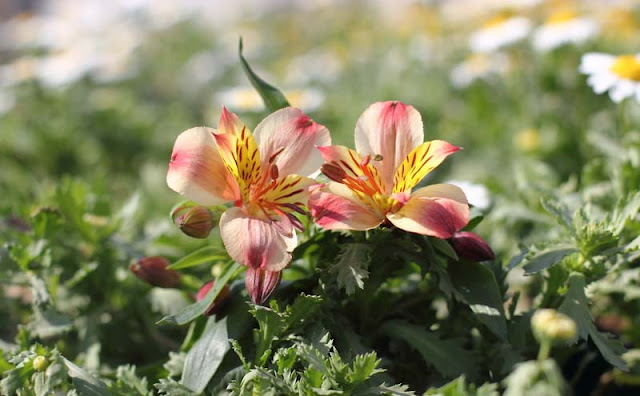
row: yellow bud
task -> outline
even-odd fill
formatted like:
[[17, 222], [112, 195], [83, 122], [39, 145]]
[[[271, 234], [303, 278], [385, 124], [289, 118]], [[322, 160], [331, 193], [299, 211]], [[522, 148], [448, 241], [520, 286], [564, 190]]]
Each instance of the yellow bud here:
[[567, 316], [553, 309], [538, 309], [531, 318], [532, 329], [535, 337], [541, 343], [546, 340], [551, 341], [556, 341], [565, 342], [571, 340], [576, 336], [577, 330], [574, 320]]
[[33, 366], [36, 371], [40, 372], [44, 371], [48, 367], [48, 363], [46, 358], [43, 356], [38, 356], [34, 358], [33, 362]]

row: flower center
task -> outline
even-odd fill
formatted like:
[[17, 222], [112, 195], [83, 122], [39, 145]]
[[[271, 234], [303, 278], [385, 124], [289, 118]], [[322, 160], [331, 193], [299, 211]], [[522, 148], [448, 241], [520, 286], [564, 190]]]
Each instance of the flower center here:
[[561, 24], [575, 19], [579, 16], [576, 12], [570, 9], [563, 9], [552, 13], [547, 19], [546, 24], [550, 25], [555, 24]]
[[492, 17], [484, 23], [483, 27], [486, 28], [490, 28], [498, 26], [502, 24], [508, 20], [512, 18], [513, 14], [505, 12], [496, 15]]
[[622, 78], [640, 82], [640, 62], [636, 56], [632, 55], [621, 55], [616, 58], [610, 69], [613, 73]]

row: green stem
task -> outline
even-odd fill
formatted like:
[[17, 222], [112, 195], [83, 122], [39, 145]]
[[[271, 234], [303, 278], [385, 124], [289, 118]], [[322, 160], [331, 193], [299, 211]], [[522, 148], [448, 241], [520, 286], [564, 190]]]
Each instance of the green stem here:
[[551, 342], [548, 340], [543, 340], [541, 343], [537, 359], [540, 363], [541, 362], [545, 360], [549, 357], [551, 349]]

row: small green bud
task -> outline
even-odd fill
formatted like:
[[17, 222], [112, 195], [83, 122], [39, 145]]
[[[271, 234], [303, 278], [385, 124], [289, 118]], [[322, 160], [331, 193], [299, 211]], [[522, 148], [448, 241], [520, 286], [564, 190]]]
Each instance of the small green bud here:
[[47, 369], [48, 365], [47, 359], [43, 356], [38, 356], [34, 358], [33, 362], [33, 366], [36, 371], [41, 372], [45, 371]]
[[556, 342], [565, 342], [569, 341], [575, 337], [577, 332], [576, 324], [573, 319], [561, 313], [554, 309], [538, 309], [533, 315], [531, 319], [533, 334], [540, 343], [547, 341]]

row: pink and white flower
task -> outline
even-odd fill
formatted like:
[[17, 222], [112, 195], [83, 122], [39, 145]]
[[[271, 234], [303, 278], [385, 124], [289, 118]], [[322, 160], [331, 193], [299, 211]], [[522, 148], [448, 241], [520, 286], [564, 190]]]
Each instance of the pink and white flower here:
[[[230, 256], [237, 262], [248, 267], [253, 275], [251, 281], [252, 290], [260, 290], [254, 283], [255, 279], [271, 279], [275, 276], [255, 276], [256, 271], [279, 272], [291, 262], [291, 253], [297, 244], [296, 229], [301, 230], [302, 225], [292, 212], [302, 212], [307, 202], [309, 193], [308, 188], [317, 183], [306, 176], [316, 173], [322, 163], [322, 157], [316, 147], [331, 144], [329, 131], [323, 126], [314, 122], [299, 109], [287, 108], [276, 111], [260, 122], [253, 135], [237, 116], [223, 108], [217, 130], [205, 127], [192, 128], [179, 135], [175, 143], [167, 176], [167, 183], [170, 188], [201, 205], [217, 205], [232, 202], [234, 206], [226, 210], [219, 222], [221, 237]], [[265, 293], [251, 294], [254, 303], [261, 304], [269, 297]]]
[[393, 225], [406, 231], [448, 239], [468, 223], [469, 209], [466, 197], [460, 188], [450, 184], [435, 184], [412, 191], [415, 186], [432, 170], [460, 148], [441, 140], [423, 142], [424, 136], [421, 116], [413, 107], [394, 101], [373, 103], [362, 115], [357, 122], [355, 134], [356, 151], [343, 146], [324, 146], [319, 148], [325, 161], [321, 171], [332, 181], [320, 188], [313, 190], [309, 199], [309, 208], [317, 223], [325, 229], [338, 230], [368, 230], [383, 224]]

